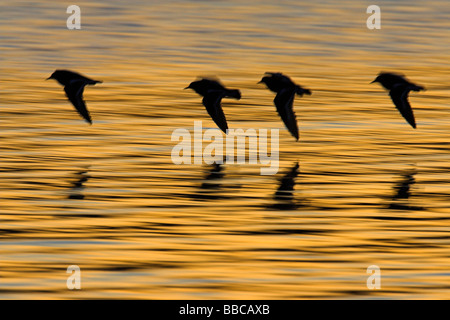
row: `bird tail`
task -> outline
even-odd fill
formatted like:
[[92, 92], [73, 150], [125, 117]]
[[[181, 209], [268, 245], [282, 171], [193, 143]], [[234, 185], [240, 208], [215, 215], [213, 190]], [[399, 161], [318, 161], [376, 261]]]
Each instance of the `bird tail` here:
[[241, 97], [241, 94], [239, 90], [235, 89], [230, 89], [232, 90], [227, 90], [226, 95], [227, 97], [231, 97], [237, 99], [238, 101]]
[[300, 96], [302, 96], [304, 94], [311, 95], [311, 91], [309, 89], [305, 89], [299, 86], [297, 86], [296, 93]]

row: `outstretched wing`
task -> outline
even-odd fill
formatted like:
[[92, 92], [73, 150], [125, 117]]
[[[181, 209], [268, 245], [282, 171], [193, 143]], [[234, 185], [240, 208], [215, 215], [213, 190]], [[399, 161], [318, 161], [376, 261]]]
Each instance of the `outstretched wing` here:
[[203, 99], [203, 103], [208, 113], [219, 128], [225, 133], [228, 128], [226, 119], [223, 111], [221, 105], [221, 99], [225, 96], [225, 92], [216, 90], [209, 90], [205, 95]]
[[299, 136], [298, 127], [297, 123], [296, 116], [293, 109], [293, 104], [295, 93], [295, 88], [285, 88], [278, 92], [274, 100], [275, 105], [278, 112], [285, 125], [289, 131], [296, 139], [298, 142]]
[[73, 80], [70, 84], [65, 86], [64, 89], [69, 100], [74, 106], [81, 116], [88, 122], [92, 125], [92, 121], [88, 110], [83, 99], [83, 93], [86, 82], [79, 80]]
[[408, 95], [410, 91], [409, 86], [405, 85], [397, 85], [389, 93], [392, 100], [396, 107], [409, 124], [414, 128], [416, 128], [415, 118], [411, 107], [408, 100]]

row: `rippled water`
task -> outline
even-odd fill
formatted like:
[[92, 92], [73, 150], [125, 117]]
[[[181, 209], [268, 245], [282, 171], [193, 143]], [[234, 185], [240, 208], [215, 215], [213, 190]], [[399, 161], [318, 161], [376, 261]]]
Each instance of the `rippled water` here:
[[[0, 298], [294, 299], [300, 298], [450, 298], [450, 183], [449, 51], [450, 3], [446, 1], [344, 1], [141, 1], [77, 2], [81, 9], [82, 30], [66, 29], [66, 4], [47, 1], [2, 3], [0, 10], [1, 195]], [[195, 120], [202, 120], [204, 128], [215, 128], [194, 91], [181, 90], [198, 76], [218, 76], [228, 87], [241, 89], [243, 97], [240, 101], [224, 99], [223, 106], [231, 128], [280, 128], [280, 170], [276, 175], [260, 176], [260, 165], [174, 165], [171, 160], [171, 133], [178, 128], [192, 129]], [[288, 134], [275, 111], [272, 93], [256, 83], [266, 71], [283, 71], [300, 84], [312, 90], [313, 94], [294, 101], [301, 131], [299, 143]], [[378, 84], [369, 84], [381, 70], [405, 73], [411, 81], [427, 87], [428, 91], [410, 94], [419, 129], [413, 130], [397, 112], [385, 91]], [[55, 81], [43, 81], [57, 68], [73, 69], [104, 83], [85, 88], [85, 98], [95, 124], [90, 126], [80, 119]], [[367, 8], [371, 3], [381, 6], [381, 30], [366, 29]], [[68, 265], [79, 265], [82, 275], [82, 291], [67, 290]], [[372, 264], [381, 267], [381, 290], [368, 290], [366, 268]]]

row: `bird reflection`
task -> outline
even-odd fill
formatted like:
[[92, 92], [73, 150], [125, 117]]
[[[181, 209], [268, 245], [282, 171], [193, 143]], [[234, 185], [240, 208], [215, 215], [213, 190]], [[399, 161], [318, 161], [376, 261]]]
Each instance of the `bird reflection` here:
[[221, 192], [216, 192], [222, 188], [223, 177], [225, 176], [224, 169], [224, 165], [222, 164], [216, 163], [211, 166], [204, 179], [205, 181], [201, 184], [199, 188], [198, 193], [192, 195], [193, 198], [202, 199], [223, 199], [227, 197], [223, 195], [222, 196]]
[[68, 199], [84, 199], [85, 195], [81, 192], [85, 189], [84, 183], [88, 181], [90, 177], [87, 170], [83, 170], [75, 173], [76, 181], [75, 179], [72, 183], [71, 181], [72, 186], [69, 192]]
[[293, 192], [295, 184], [295, 179], [298, 175], [299, 171], [299, 164], [297, 161], [292, 168], [280, 179], [280, 184], [274, 196], [275, 203], [269, 206], [269, 209], [286, 210], [292, 210], [298, 208], [300, 205], [295, 201]]
[[409, 206], [408, 201], [411, 196], [411, 190], [412, 186], [416, 183], [414, 176], [417, 173], [415, 169], [413, 170], [409, 170], [402, 173], [402, 180], [395, 185], [393, 189], [394, 189], [395, 193], [392, 197], [389, 205], [389, 209], [410, 210], [422, 210], [423, 208], [421, 207]]
[[224, 171], [224, 166], [221, 164], [217, 164], [217, 163], [213, 165], [208, 174], [205, 178], [206, 181], [202, 183], [201, 187], [199, 188], [204, 189], [216, 189], [220, 188], [221, 184], [221, 181], [225, 174], [224, 175], [223, 169]]

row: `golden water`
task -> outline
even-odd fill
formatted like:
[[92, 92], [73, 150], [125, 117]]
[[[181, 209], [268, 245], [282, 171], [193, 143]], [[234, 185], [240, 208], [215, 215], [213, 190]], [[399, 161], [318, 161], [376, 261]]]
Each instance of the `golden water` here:
[[[0, 298], [296, 299], [308, 298], [450, 298], [450, 118], [448, 110], [450, 74], [449, 57], [450, 4], [447, 0], [362, 2], [358, 1], [133, 1], [77, 2], [81, 9], [82, 30], [67, 30], [66, 4], [47, 1], [0, 3], [1, 200]], [[275, 175], [261, 176], [258, 165], [225, 165], [218, 174], [208, 165], [176, 165], [171, 162], [172, 132], [178, 128], [192, 128], [195, 120], [202, 120], [204, 128], [215, 128], [194, 91], [182, 89], [199, 76], [218, 76], [228, 87], [241, 89], [243, 98], [239, 101], [224, 99], [223, 106], [230, 128], [280, 128], [280, 171]], [[300, 141], [296, 144], [279, 119], [272, 102], [274, 95], [257, 83], [265, 71], [281, 71], [314, 93], [294, 101], [300, 127]], [[370, 83], [380, 71], [400, 72], [429, 90], [410, 95], [419, 129], [413, 130], [399, 114], [380, 85]], [[94, 122], [91, 127], [78, 117], [57, 82], [44, 80], [57, 68], [75, 70], [104, 83], [86, 88], [84, 96]], [[68, 265], [79, 265], [82, 275], [82, 291], [70, 291], [66, 286]], [[381, 30], [366, 29], [367, 8], [371, 3], [381, 6]], [[366, 268], [372, 264], [381, 267], [381, 290], [368, 290]], [[282, 196], [277, 192], [285, 175], [294, 189]], [[293, 172], [299, 163], [297, 177]]]

